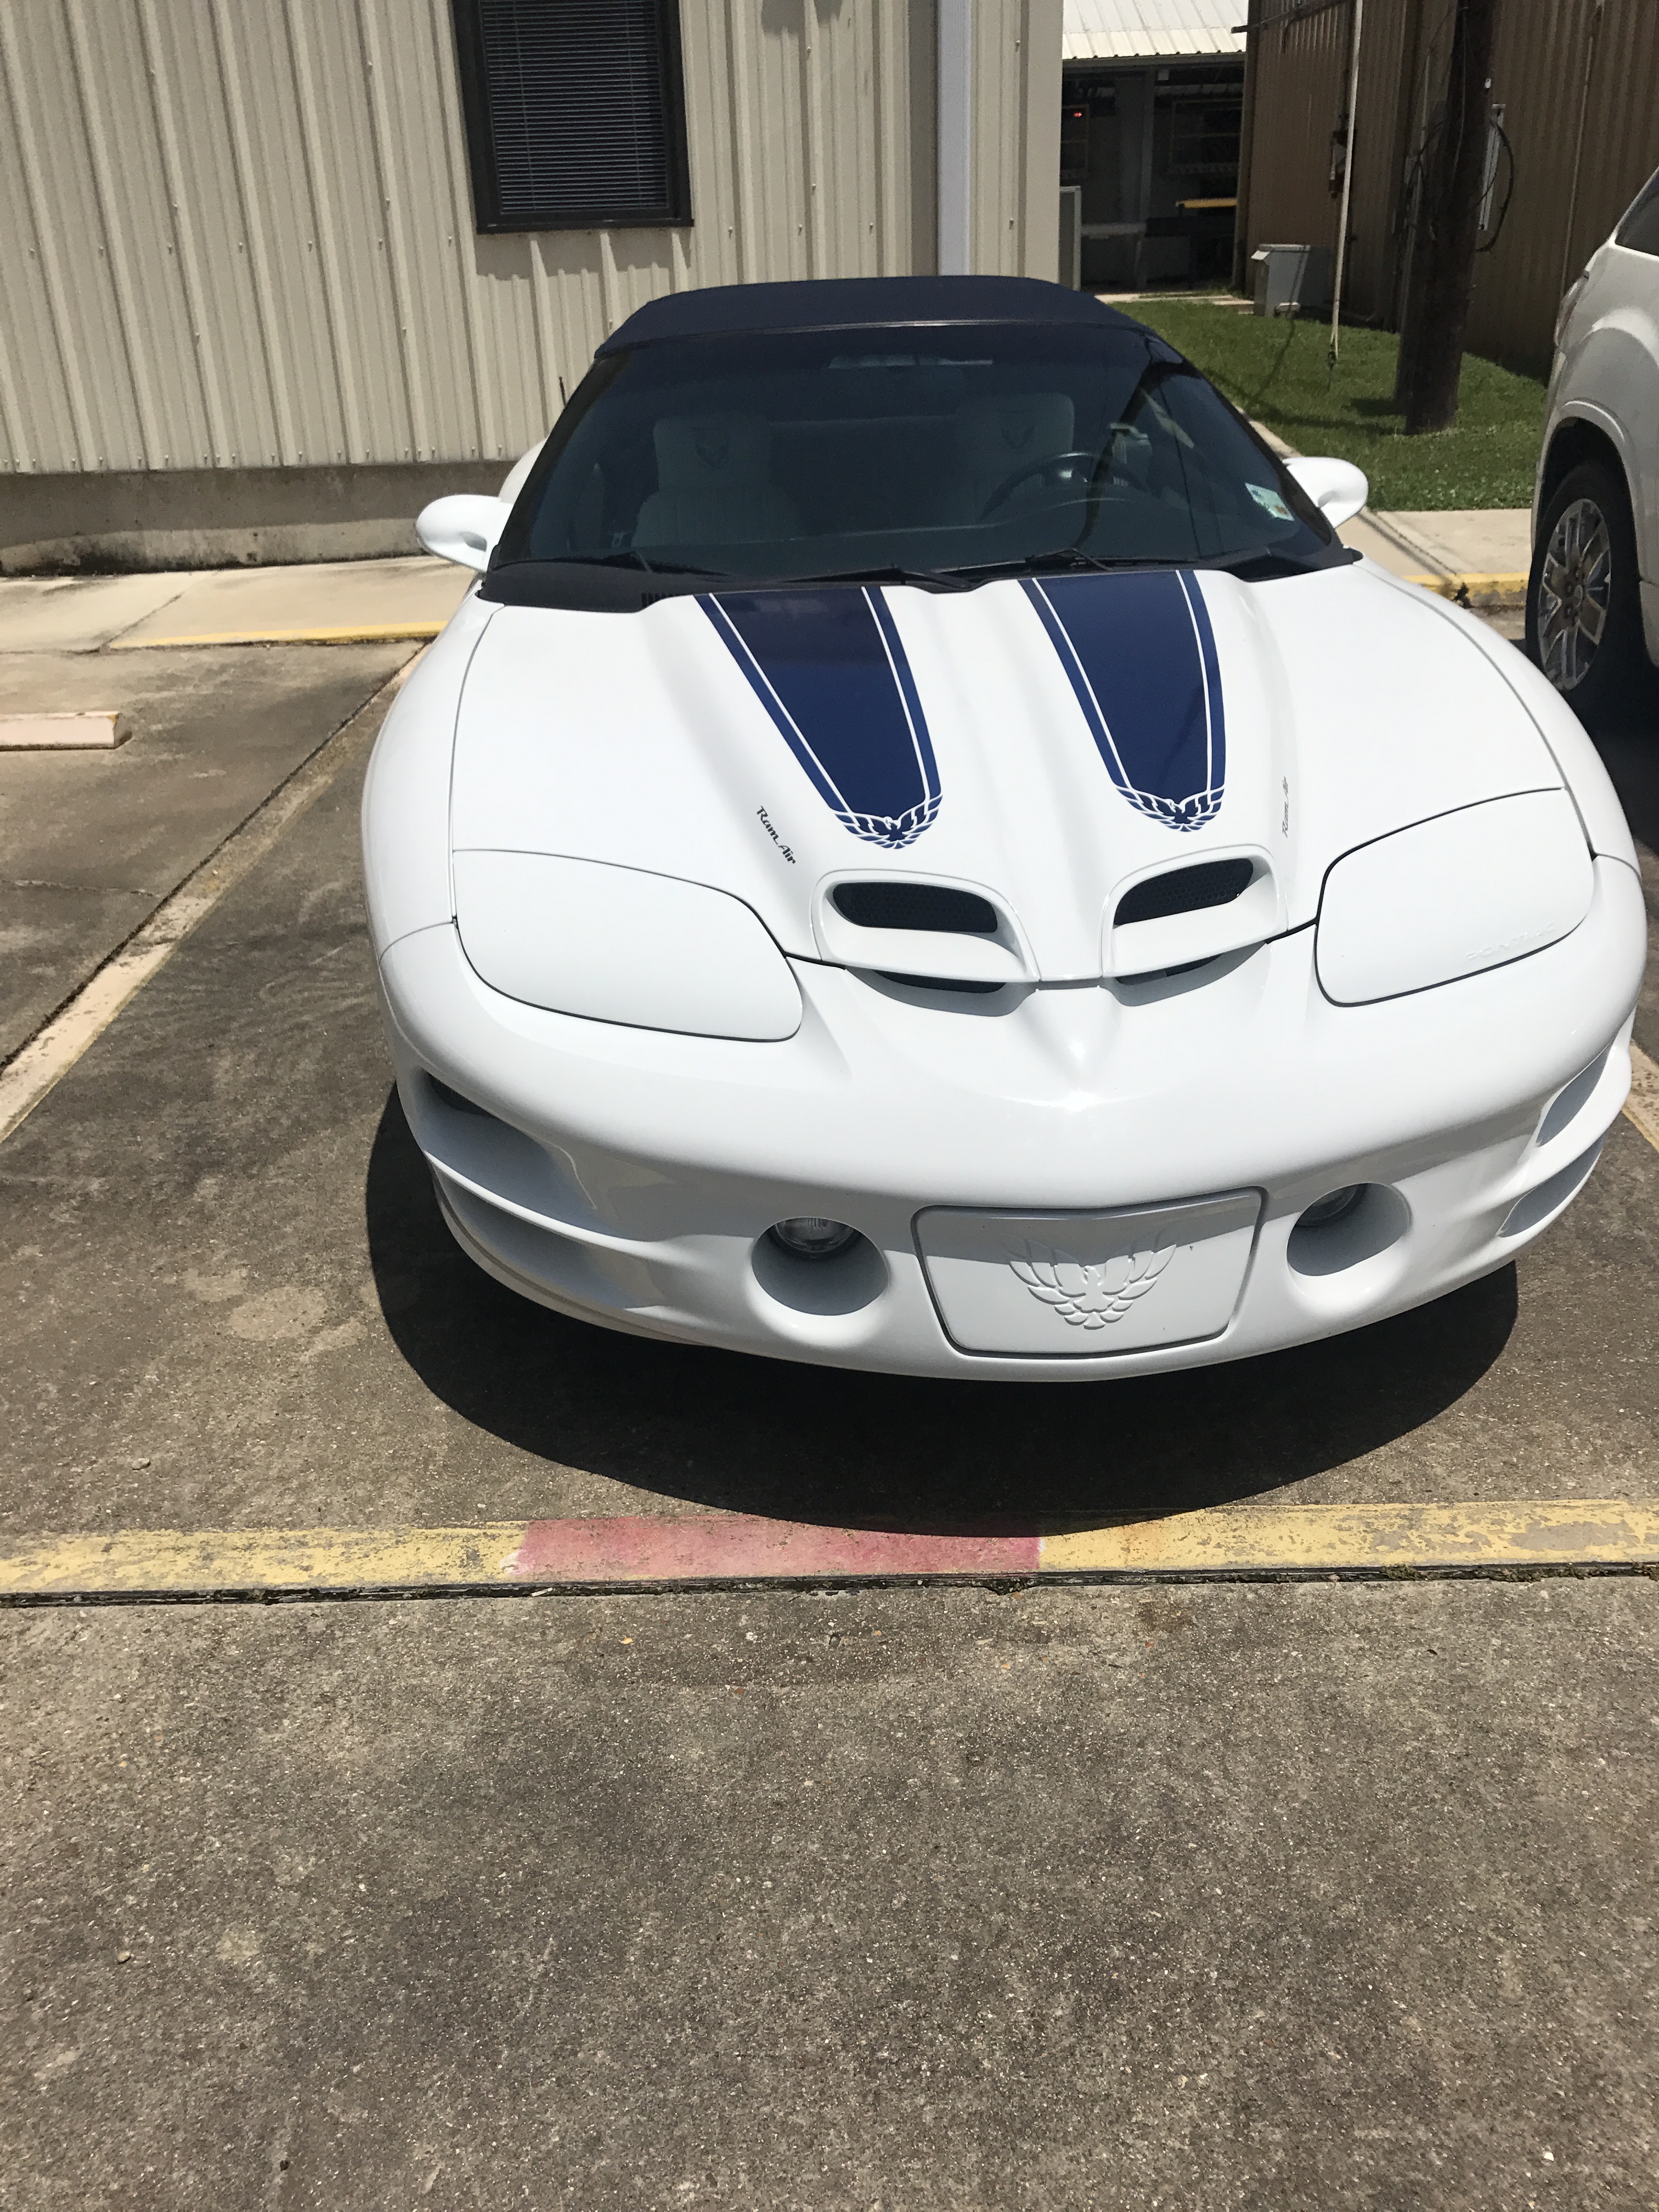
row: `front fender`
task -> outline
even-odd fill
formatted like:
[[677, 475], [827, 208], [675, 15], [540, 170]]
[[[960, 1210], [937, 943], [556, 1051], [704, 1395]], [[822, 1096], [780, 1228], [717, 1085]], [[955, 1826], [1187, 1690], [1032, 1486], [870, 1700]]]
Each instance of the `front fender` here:
[[443, 632], [422, 656], [390, 710], [376, 740], [368, 770], [361, 811], [364, 878], [371, 935], [377, 960], [394, 943], [412, 931], [452, 921], [454, 914], [449, 846], [450, 789], [459, 703], [471, 655], [497, 609], [470, 591]]
[[1659, 572], [1659, 485], [1651, 459], [1659, 439], [1659, 316], [1640, 304], [1626, 301], [1598, 319], [1564, 366], [1559, 407], [1551, 423], [1547, 456], [1571, 423], [1581, 422], [1595, 428], [1612, 447], [1624, 472], [1634, 522], [1640, 575], [1651, 581]]

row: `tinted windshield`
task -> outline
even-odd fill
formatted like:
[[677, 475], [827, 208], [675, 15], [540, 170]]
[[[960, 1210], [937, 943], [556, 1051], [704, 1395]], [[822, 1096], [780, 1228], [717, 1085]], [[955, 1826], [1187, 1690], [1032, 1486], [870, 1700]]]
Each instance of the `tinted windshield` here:
[[1344, 557], [1319, 513], [1209, 383], [1146, 331], [1006, 324], [702, 337], [665, 341], [601, 360], [566, 412], [521, 495], [495, 556], [498, 573], [520, 564], [594, 564], [750, 582], [897, 569], [966, 581], [978, 569], [1054, 564], [1237, 563], [1264, 556], [1302, 567]]

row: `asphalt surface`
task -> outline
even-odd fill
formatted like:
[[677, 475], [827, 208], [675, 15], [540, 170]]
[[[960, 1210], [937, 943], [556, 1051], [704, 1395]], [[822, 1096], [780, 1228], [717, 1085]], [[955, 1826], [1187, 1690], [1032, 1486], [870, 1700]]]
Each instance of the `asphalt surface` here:
[[1064, 1522], [1121, 1510], [1291, 1496], [1301, 1501], [1640, 1495], [1659, 1490], [1659, 1369], [1650, 1353], [1659, 1298], [1659, 1155], [1621, 1118], [1587, 1192], [1522, 1262], [1431, 1308], [1290, 1354], [1171, 1376], [1045, 1389], [858, 1376], [620, 1337], [545, 1313], [485, 1278], [452, 1243], [390, 1085], [358, 890], [356, 771], [340, 780], [227, 898], [0, 1151], [5, 1222], [0, 1279], [13, 1354], [0, 1393], [8, 1468], [0, 1510], [9, 1528], [428, 1522], [720, 1509], [942, 1528], [986, 1519]]
[[[1655, 2202], [1653, 1582], [729, 1593], [0, 1613], [0, 1750], [11, 1785], [0, 1815], [0, 2203], [22, 2207], [487, 2205], [980, 2208], [1647, 2208]], [[360, 916], [353, 769], [287, 832], [0, 1150], [1, 1431], [9, 1529], [424, 1522], [718, 1508], [922, 1528], [1074, 1521], [1139, 1505], [1651, 1493], [1659, 1440], [1659, 1155], [1621, 1120], [1589, 1190], [1518, 1267], [1419, 1314], [1281, 1358], [1175, 1378], [1046, 1389], [861, 1378], [609, 1337], [525, 1306], [474, 1271], [447, 1241], [390, 1088]], [[174, 751], [240, 794], [179, 844], [183, 867], [369, 695], [405, 649], [244, 653], [188, 706], [147, 654]], [[1638, 834], [1659, 834], [1659, 736], [1639, 724], [1604, 741]], [[238, 713], [258, 662], [275, 686], [258, 771]], [[96, 939], [65, 935], [42, 962], [59, 993]], [[83, 806], [92, 860], [123, 810]], [[1652, 997], [1638, 1034], [1659, 1057]]]
[[46, 751], [0, 754], [0, 1060], [9, 1057], [147, 918], [161, 899], [410, 655], [411, 646], [222, 650], [123, 654], [0, 652], [0, 714], [126, 708], [134, 734], [112, 752], [95, 755]]
[[1650, 2207], [1659, 2185], [1652, 2118], [1655, 1584], [1622, 1582], [992, 1592], [959, 1589], [8, 1614], [1, 1619], [13, 1793], [3, 1844], [9, 1974], [0, 2166], [18, 2209], [462, 2206], [1087, 2209], [1091, 2212]]

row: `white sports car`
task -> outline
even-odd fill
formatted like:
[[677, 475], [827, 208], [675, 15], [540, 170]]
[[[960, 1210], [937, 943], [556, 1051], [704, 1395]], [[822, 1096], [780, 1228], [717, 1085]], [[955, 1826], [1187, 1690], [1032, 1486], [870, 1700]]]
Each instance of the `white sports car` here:
[[1508, 1262], [1585, 1182], [1622, 1099], [1646, 933], [1633, 848], [1609, 782], [1573, 714], [1522, 655], [1471, 617], [1348, 553], [1331, 526], [1364, 501], [1364, 478], [1338, 461], [1279, 462], [1165, 342], [1087, 296], [1024, 279], [921, 278], [724, 288], [655, 301], [617, 330], [544, 444], [492, 499], [440, 500], [420, 518], [422, 541], [483, 573], [395, 703], [375, 750], [363, 808], [368, 908], [402, 1102], [456, 1238], [495, 1277], [546, 1306], [617, 1329], [801, 1360], [938, 1376], [1086, 1380], [1234, 1358], [1322, 1337], [1421, 1304]]

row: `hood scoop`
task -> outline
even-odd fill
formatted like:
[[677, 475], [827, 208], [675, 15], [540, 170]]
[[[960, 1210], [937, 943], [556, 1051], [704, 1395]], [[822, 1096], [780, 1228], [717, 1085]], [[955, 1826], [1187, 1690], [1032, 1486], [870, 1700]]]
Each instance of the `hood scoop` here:
[[1115, 925], [1121, 927], [1227, 905], [1243, 895], [1255, 878], [1255, 869], [1251, 860], [1242, 857], [1176, 868], [1144, 879], [1121, 897], [1115, 915]]
[[[926, 985], [991, 989], [1006, 983], [1041, 981], [1039, 968], [1012, 909], [987, 887], [919, 878], [831, 877], [818, 889], [813, 927], [822, 957], [836, 964]], [[1200, 963], [1279, 935], [1286, 926], [1282, 894], [1267, 854], [1256, 848], [1145, 872], [1130, 881], [1107, 908], [1100, 972], [1103, 977], [1131, 980]]]
[[1121, 891], [1106, 927], [1102, 973], [1130, 981], [1153, 974], [1198, 964], [1218, 956], [1265, 942], [1285, 931], [1287, 921], [1284, 896], [1267, 854], [1257, 848], [1143, 874]]
[[813, 907], [813, 932], [822, 957], [836, 964], [882, 974], [892, 979], [994, 988], [1003, 984], [1039, 981], [1037, 966], [1014, 915], [996, 896], [980, 885], [889, 874], [875, 878], [849, 874], [830, 877], [820, 886]]
[[831, 892], [831, 902], [837, 913], [857, 927], [994, 937], [1000, 926], [997, 908], [981, 894], [940, 884], [879, 879], [842, 882]]

